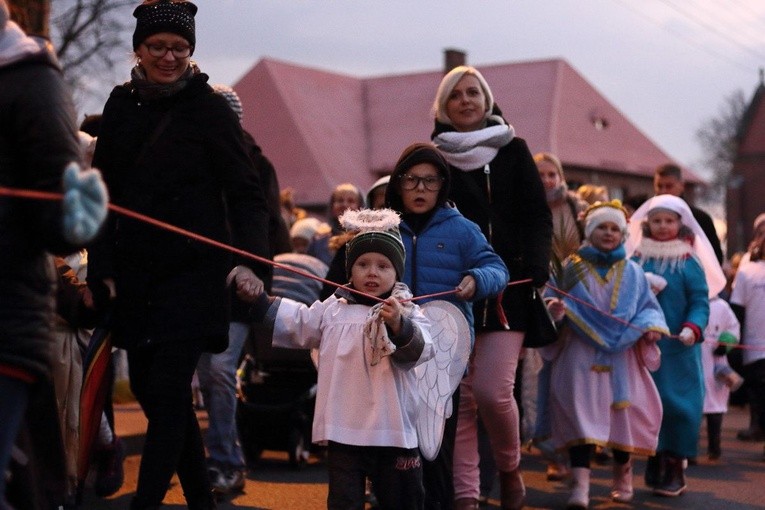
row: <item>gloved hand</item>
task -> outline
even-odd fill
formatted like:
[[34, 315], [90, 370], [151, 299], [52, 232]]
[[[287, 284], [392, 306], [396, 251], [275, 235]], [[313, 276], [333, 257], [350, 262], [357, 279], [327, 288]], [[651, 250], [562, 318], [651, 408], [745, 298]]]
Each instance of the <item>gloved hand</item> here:
[[68, 165], [64, 172], [63, 181], [63, 235], [66, 240], [75, 245], [80, 245], [91, 241], [96, 235], [107, 215], [108, 193], [99, 171], [95, 169], [80, 171], [79, 165], [73, 162]]
[[236, 292], [238, 298], [245, 302], [250, 303], [255, 302], [260, 295], [264, 292], [264, 284], [262, 280], [256, 276], [254, 272], [246, 266], [238, 265], [231, 270], [226, 279], [226, 284], [230, 285], [234, 284]]
[[692, 346], [696, 341], [696, 336], [692, 329], [688, 327], [684, 327], [681, 331], [678, 336], [680, 341], [686, 346]]

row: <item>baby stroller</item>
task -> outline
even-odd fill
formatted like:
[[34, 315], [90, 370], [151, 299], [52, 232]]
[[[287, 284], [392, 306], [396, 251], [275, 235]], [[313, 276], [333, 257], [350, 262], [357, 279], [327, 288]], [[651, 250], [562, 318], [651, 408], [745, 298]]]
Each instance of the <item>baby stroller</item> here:
[[299, 469], [305, 466], [310, 454], [312, 422], [313, 418], [317, 383], [317, 373], [308, 350], [272, 348], [269, 338], [260, 329], [259, 325], [254, 325], [251, 343], [237, 373], [238, 398], [237, 409], [237, 423], [242, 449], [249, 465], [256, 464], [264, 450], [288, 451], [290, 467]]

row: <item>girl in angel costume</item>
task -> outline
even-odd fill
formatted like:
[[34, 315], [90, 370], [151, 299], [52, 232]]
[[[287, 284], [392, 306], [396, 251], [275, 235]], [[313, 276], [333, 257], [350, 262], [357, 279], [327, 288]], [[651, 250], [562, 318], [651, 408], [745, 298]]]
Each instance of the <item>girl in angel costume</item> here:
[[643, 267], [652, 282], [672, 336], [663, 337], [657, 344], [662, 352], [662, 365], [652, 376], [660, 393], [664, 411], [656, 456], [649, 458], [645, 475], [647, 485], [654, 488], [655, 495], [677, 496], [686, 490], [684, 471], [687, 459], [696, 456], [699, 430], [702, 418], [704, 387], [700, 344], [709, 316], [709, 298], [718, 294], [725, 285], [725, 277], [708, 240], [683, 199], [670, 195], [658, 195], [648, 200], [637, 209], [631, 218], [629, 243], [634, 251], [633, 258]]
[[423, 509], [424, 496], [421, 459], [419, 454], [416, 427], [418, 396], [414, 367], [427, 361], [434, 355], [428, 320], [417, 305], [409, 300], [412, 296], [407, 286], [400, 281], [404, 270], [405, 252], [398, 229], [399, 217], [393, 210], [376, 210], [346, 211], [339, 220], [347, 231], [359, 231], [347, 244], [346, 265], [349, 282], [324, 301], [318, 301], [309, 306], [286, 298], [268, 297], [258, 285], [237, 284], [237, 294], [241, 299], [252, 302], [251, 315], [272, 329], [274, 347], [318, 349], [318, 385], [312, 434], [313, 441], [327, 444], [327, 462], [329, 478], [328, 509], [364, 508], [366, 476], [372, 481], [381, 509]]
[[[639, 265], [627, 259], [623, 242], [626, 232], [627, 218], [619, 200], [591, 205], [585, 212], [585, 242], [579, 250], [566, 259], [559, 274], [554, 276], [546, 293], [549, 311], [562, 328], [559, 340], [539, 350], [542, 357], [551, 363], [550, 391], [539, 393], [549, 397], [551, 441], [559, 449], [567, 448], [571, 460], [572, 490], [567, 508], [587, 508], [589, 503], [590, 459], [597, 445], [611, 447], [614, 453], [612, 500], [624, 502], [633, 498], [631, 454], [652, 455], [656, 447], [662, 411], [659, 394], [648, 370], [658, 369], [660, 356], [655, 343], [667, 329], [662, 311]], [[557, 293], [555, 289], [565, 290], [568, 296]]]

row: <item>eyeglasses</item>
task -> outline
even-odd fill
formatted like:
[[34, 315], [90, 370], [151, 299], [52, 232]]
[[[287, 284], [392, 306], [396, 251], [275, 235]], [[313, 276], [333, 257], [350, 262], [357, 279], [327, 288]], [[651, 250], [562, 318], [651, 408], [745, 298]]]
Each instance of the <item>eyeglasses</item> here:
[[443, 184], [444, 178], [440, 176], [434, 176], [420, 177], [409, 174], [404, 174], [399, 177], [402, 189], [407, 190], [415, 190], [422, 182], [426, 190], [433, 191], [439, 191]]
[[173, 47], [157, 44], [150, 44], [144, 43], [144, 45], [148, 50], [149, 54], [153, 57], [158, 58], [163, 58], [166, 54], [170, 50], [175, 58], [180, 59], [189, 57], [191, 53], [191, 46], [171, 46]]

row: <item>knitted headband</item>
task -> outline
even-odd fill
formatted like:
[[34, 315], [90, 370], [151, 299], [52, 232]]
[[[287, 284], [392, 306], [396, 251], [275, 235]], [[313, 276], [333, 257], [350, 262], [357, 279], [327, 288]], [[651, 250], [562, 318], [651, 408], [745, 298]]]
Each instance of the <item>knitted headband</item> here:
[[585, 224], [585, 238], [589, 238], [593, 231], [600, 225], [606, 222], [611, 222], [617, 225], [623, 234], [626, 233], [627, 223], [626, 212], [623, 207], [620, 200], [613, 200], [609, 202], [599, 202], [589, 207], [585, 212], [584, 220]]
[[363, 209], [359, 210], [347, 210], [339, 219], [342, 226], [349, 232], [359, 232], [346, 244], [346, 273], [350, 280], [351, 269], [356, 260], [365, 253], [373, 252], [382, 254], [390, 260], [396, 271], [397, 280], [400, 280], [404, 272], [405, 250], [398, 227], [400, 219], [397, 213], [390, 209], [380, 209], [376, 210]]
[[133, 50], [137, 50], [140, 44], [152, 35], [164, 32], [176, 34], [187, 40], [192, 48], [192, 53], [195, 46], [195, 22], [194, 17], [197, 11], [197, 6], [191, 2], [184, 0], [146, 0], [134, 10], [133, 15], [137, 20], [136, 26], [133, 36]]

